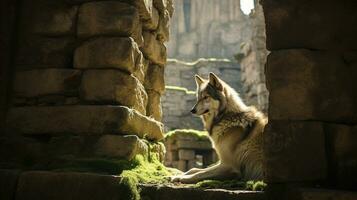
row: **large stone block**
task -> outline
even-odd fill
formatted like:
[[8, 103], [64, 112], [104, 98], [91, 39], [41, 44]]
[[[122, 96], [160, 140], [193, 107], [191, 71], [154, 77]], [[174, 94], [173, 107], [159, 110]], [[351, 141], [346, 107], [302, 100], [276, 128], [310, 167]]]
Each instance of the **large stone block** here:
[[78, 93], [79, 86], [81, 81], [81, 73], [79, 70], [67, 69], [54, 69], [40, 69], [21, 71], [17, 71], [15, 75], [14, 87], [14, 91], [16, 96], [25, 97], [34, 97], [38, 96], [59, 94], [60, 95], [74, 95]]
[[78, 6], [72, 6], [60, 1], [33, 0], [24, 0], [21, 7], [20, 24], [20, 30], [22, 35], [29, 34], [36, 34], [48, 36], [52, 36], [75, 35], [75, 25]]
[[357, 103], [357, 97], [355, 79], [357, 75], [357, 67], [348, 59], [357, 58], [357, 54], [353, 53], [347, 57], [347, 54], [342, 55], [335, 52], [300, 50], [282, 50], [273, 52], [268, 56], [266, 69], [267, 87], [270, 93], [269, 98], [269, 118], [280, 120], [286, 119], [297, 120], [318, 120], [347, 123], [357, 123], [356, 107]]
[[326, 178], [327, 168], [325, 147], [325, 137], [322, 123], [302, 121], [282, 121], [270, 120], [268, 125], [265, 131], [264, 138], [265, 178], [266, 182], [278, 182], [303, 181], [322, 180]]
[[121, 136], [113, 135], [105, 135], [100, 138], [96, 146], [96, 150], [95, 154], [99, 156], [111, 157], [131, 159], [135, 156], [139, 154], [146, 156], [148, 155], [148, 148], [147, 144], [134, 135]]
[[327, 139], [329, 146], [328, 146], [330, 154], [330, 173], [331, 171], [330, 177], [338, 187], [348, 189], [353, 189], [357, 183], [357, 126], [351, 126], [340, 124], [334, 124], [330, 123], [325, 125], [325, 130], [327, 134]]
[[33, 135], [50, 134], [55, 135], [67, 133], [68, 134], [90, 135], [97, 134], [134, 134], [142, 138], [145, 136], [150, 139], [157, 140], [161, 140], [163, 137], [163, 129], [162, 124], [152, 119], [142, 115], [136, 111], [123, 106], [63, 106], [49, 107], [45, 106], [43, 107], [25, 107], [13, 108], [9, 111], [7, 119], [7, 126], [10, 132], [16, 132], [24, 134]]
[[36, 38], [21, 39], [19, 43], [19, 48], [17, 53], [16, 58], [15, 64], [20, 68], [68, 68], [73, 66], [73, 54], [75, 47], [75, 39], [71, 37], [45, 38]]
[[86, 173], [79, 173], [69, 172], [65, 173], [38, 171], [31, 171], [22, 173], [19, 179], [16, 195], [16, 200], [30, 200], [28, 199], [47, 200], [49, 199], [54, 200], [72, 199], [81, 200], [86, 200], [90, 199], [95, 200], [104, 200], [115, 199], [122, 200], [131, 199], [131, 194], [128, 188], [123, 187], [120, 183], [120, 177], [111, 175], [102, 175]]
[[123, 70], [132, 73], [136, 70], [137, 62], [137, 58], [141, 55], [137, 45], [132, 38], [122, 37], [99, 37], [86, 42], [76, 49], [74, 57], [74, 67], [82, 69], [93, 68], [115, 68]]
[[121, 72], [117, 70], [86, 70], [83, 74], [81, 85], [81, 96], [82, 100], [93, 103], [98, 104], [114, 104], [127, 106], [134, 109], [138, 111], [144, 115], [146, 114], [146, 107], [148, 99], [144, 86], [134, 76]]
[[91, 2], [83, 4], [79, 9], [77, 33], [78, 36], [86, 38], [89, 37], [102, 35], [115, 36], [129, 36], [133, 37], [136, 42], [140, 45], [142, 44], [143, 40], [141, 33], [142, 29], [138, 12], [134, 7], [128, 4], [119, 2], [111, 1], [105, 1], [103, 2]]
[[148, 89], [153, 90], [161, 94], [165, 91], [164, 69], [164, 67], [157, 65], [149, 65], [146, 76], [144, 84], [145, 88]]
[[161, 95], [157, 92], [153, 90], [146, 90], [148, 95], [148, 103], [146, 109], [146, 115], [151, 117], [155, 119], [156, 120], [161, 122], [162, 118], [162, 114], [161, 99]]
[[299, 189], [300, 196], [301, 194], [301, 200], [352, 200], [357, 199], [357, 192], [338, 190], [318, 189], [306, 188], [302, 188], [304, 189]]
[[152, 17], [150, 19], [146, 20], [143, 21], [143, 29], [145, 30], [149, 30], [154, 31], [158, 28], [159, 22], [159, 18], [160, 18], [158, 10], [154, 7], [153, 8], [152, 13]]
[[19, 171], [11, 170], [0, 170], [0, 199], [5, 200], [11, 200], [15, 199], [16, 188], [18, 179], [20, 173]]
[[144, 40], [144, 44], [141, 48], [142, 52], [143, 52], [144, 56], [151, 60], [154, 63], [163, 66], [166, 64], [166, 60], [167, 54], [165, 45], [156, 39], [157, 37], [156, 33], [155, 33], [144, 31], [143, 34]]
[[164, 12], [160, 14], [159, 26], [158, 27], [157, 34], [157, 38], [161, 43], [169, 41], [170, 31], [170, 15], [168, 11], [166, 9]]
[[275, 0], [265, 0], [267, 1], [262, 1], [265, 17], [267, 37], [267, 48], [270, 50], [296, 48], [319, 49], [345, 49], [356, 50], [357, 44], [355, 37], [357, 33], [357, 15], [355, 11], [356, 5], [356, 1], [349, 1], [337, 2], [331, 1], [327, 2], [315, 1], [303, 1], [305, 2], [289, 0], [285, 1]]

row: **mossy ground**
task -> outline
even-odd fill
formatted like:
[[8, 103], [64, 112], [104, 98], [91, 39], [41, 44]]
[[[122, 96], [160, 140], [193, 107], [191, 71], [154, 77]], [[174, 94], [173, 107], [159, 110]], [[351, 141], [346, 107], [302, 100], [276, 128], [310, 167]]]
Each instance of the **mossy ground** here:
[[190, 136], [196, 138], [198, 140], [203, 140], [208, 139], [208, 132], [206, 131], [202, 131], [191, 129], [177, 129], [170, 131], [165, 134], [165, 139], [174, 138], [172, 137], [177, 137], [178, 135], [185, 136]]
[[215, 189], [219, 188], [222, 189], [240, 189], [256, 191], [263, 191], [267, 184], [262, 181], [247, 181], [247, 182], [236, 180], [226, 180], [222, 181], [216, 180], [205, 180], [200, 182], [199, 182], [196, 184], [195, 185], [196, 188]]

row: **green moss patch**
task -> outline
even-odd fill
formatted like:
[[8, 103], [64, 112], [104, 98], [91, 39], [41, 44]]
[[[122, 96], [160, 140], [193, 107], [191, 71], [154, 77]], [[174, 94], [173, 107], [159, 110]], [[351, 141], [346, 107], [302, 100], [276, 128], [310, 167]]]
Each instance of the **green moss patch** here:
[[197, 92], [189, 90], [187, 88], [176, 86], [165, 86], [165, 89], [170, 90], [175, 90], [185, 92], [187, 94], [194, 94]]
[[202, 131], [191, 129], [178, 129], [170, 131], [169, 132], [165, 134], [165, 139], [173, 138], [179, 136], [179, 135], [184, 136], [188, 136], [196, 138], [198, 140], [207, 140], [208, 138], [208, 132], [206, 131]]
[[235, 180], [226, 180], [222, 181], [216, 180], [205, 180], [200, 182], [199, 182], [196, 184], [195, 185], [196, 188], [215, 189], [240, 189], [256, 191], [263, 191], [266, 186], [266, 185], [267, 184], [262, 181], [247, 181], [247, 182]]

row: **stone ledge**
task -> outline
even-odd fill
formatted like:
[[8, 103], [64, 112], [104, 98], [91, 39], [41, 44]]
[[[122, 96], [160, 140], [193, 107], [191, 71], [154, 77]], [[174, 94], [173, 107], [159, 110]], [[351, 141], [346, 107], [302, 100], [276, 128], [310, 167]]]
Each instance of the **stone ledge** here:
[[141, 189], [141, 197], [144, 198], [159, 200], [168, 200], [166, 199], [174, 200], [187, 200], [191, 199], [204, 200], [204, 199], [215, 200], [265, 200], [266, 198], [264, 192], [249, 191], [241, 190], [236, 190], [214, 189], [199, 189], [186, 186], [160, 185], [143, 184], [139, 186]]
[[81, 71], [77, 70], [69, 69], [39, 69], [22, 71], [18, 71], [15, 73], [14, 90], [16, 96], [25, 97], [34, 97], [46, 95], [56, 95], [60, 94], [73, 95], [79, 94], [78, 93], [81, 77]]
[[114, 199], [123, 200], [130, 199], [130, 194], [128, 190], [120, 184], [120, 177], [116, 176], [101, 175], [86, 173], [60, 173], [41, 171], [28, 171], [30, 172], [25, 172], [20, 175], [16, 193], [16, 200], [27, 200], [31, 199], [42, 200], [62, 200], [66, 199], [87, 200], [89, 199], [94, 200], [110, 200]]
[[77, 134], [81, 135], [106, 134], [118, 134], [122, 135], [129, 134], [135, 134], [141, 138], [145, 136], [149, 139], [155, 140], [159, 140], [163, 139], [163, 126], [161, 123], [142, 115], [136, 111], [123, 106], [84, 106], [80, 106], [32, 107], [20, 107], [10, 109], [7, 119], [7, 125], [10, 132], [14, 131], [15, 132], [34, 135], [49, 134], [53, 135], [58, 134]]

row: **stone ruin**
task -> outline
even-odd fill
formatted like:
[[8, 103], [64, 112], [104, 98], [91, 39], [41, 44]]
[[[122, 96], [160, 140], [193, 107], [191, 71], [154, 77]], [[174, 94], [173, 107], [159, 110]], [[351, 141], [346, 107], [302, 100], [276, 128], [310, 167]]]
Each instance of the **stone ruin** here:
[[[165, 158], [165, 166], [172, 167], [176, 168], [182, 171], [186, 171], [192, 168], [202, 168], [207, 167], [212, 164], [218, 161], [218, 157], [213, 148], [210, 140], [208, 137], [207, 133], [199, 135], [192, 130], [182, 130], [178, 129], [173, 131], [171, 136], [166, 137], [164, 143], [166, 147], [167, 151]], [[170, 132], [167, 134], [171, 134]]]
[[[160, 112], [154, 114], [147, 105], [156, 105], [157, 100], [164, 87], [155, 81], [163, 78], [161, 69], [164, 62], [165, 29], [151, 31], [159, 15], [159, 27], [166, 23], [172, 12], [170, 4], [166, 4], [164, 13], [159, 1], [154, 0], [156, 11], [151, 6], [150, 1], [98, 1], [76, 0], [51, 1], [39, 0], [6, 0], [0, 2], [1, 27], [0, 94], [0, 169], [0, 199], [8, 200], [47, 199], [57, 200], [64, 199], [126, 199], [118, 186], [119, 176], [90, 173], [48, 171], [60, 167], [70, 159], [83, 158], [101, 158], [122, 155], [129, 159], [133, 154], [145, 152], [146, 146], [142, 141], [144, 135], [154, 140], [162, 138], [163, 130], [160, 121]], [[265, 131], [264, 144], [265, 164], [265, 182], [269, 185], [265, 192], [249, 192], [180, 188], [169, 186], [143, 188], [142, 193], [148, 199], [283, 199], [305, 200], [310, 199], [357, 199], [356, 188], [357, 179], [356, 108], [357, 102], [355, 78], [357, 74], [357, 38], [356, 2], [352, 0], [335, 1], [262, 0], [266, 25], [266, 47], [270, 51], [264, 71], [265, 79], [261, 77], [262, 73], [250, 73], [259, 78], [257, 84], [266, 81], [269, 94], [269, 123]], [[244, 68], [244, 64], [260, 57], [255, 51], [265, 44], [260, 36], [260, 43], [243, 44], [240, 52], [247, 56], [247, 62], [241, 61], [241, 74], [248, 73], [252, 68]], [[103, 87], [106, 83], [117, 85], [124, 84], [125, 92], [114, 87]], [[246, 89], [252, 92], [263, 91], [263, 87], [253, 87]], [[97, 15], [86, 15], [88, 9]], [[103, 53], [100, 47], [105, 47], [108, 53]], [[92, 24], [90, 29], [85, 27], [88, 23]]]
[[[74, 171], [68, 168], [79, 163], [93, 163], [97, 160], [110, 159], [130, 159], [139, 154], [146, 156], [153, 151], [159, 154], [162, 162], [165, 150], [160, 144], [148, 142], [162, 140], [164, 136], [160, 98], [164, 91], [164, 70], [167, 54], [165, 44], [169, 39], [169, 21], [173, 11], [172, 1], [155, 0], [154, 2], [141, 0], [129, 1], [63, 1], [25, 0], [16, 5], [16, 33], [13, 37], [17, 44], [14, 56], [11, 84], [6, 119], [0, 139], [0, 168], [24, 170], [45, 170], [49, 172], [16, 172], [1, 171], [0, 186], [4, 185], [3, 181], [5, 176], [17, 181], [7, 189], [15, 189], [6, 193], [15, 194], [20, 199], [37, 199], [34, 195], [44, 186], [40, 180], [49, 182], [48, 188], [57, 181], [66, 181], [66, 174], [63, 178], [52, 171]], [[56, 198], [67, 199], [71, 194], [61, 193], [59, 189]], [[78, 181], [87, 179], [87, 175], [71, 175], [79, 177]], [[86, 194], [81, 199], [93, 199]], [[39, 199], [47, 199], [45, 192]], [[117, 173], [103, 170], [99, 173]], [[94, 190], [104, 195], [100, 188]], [[94, 176], [90, 180], [100, 180]], [[15, 26], [9, 22], [9, 26]], [[83, 183], [85, 188], [87, 183]]]

